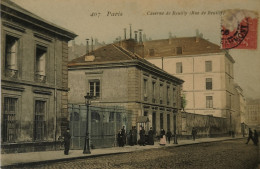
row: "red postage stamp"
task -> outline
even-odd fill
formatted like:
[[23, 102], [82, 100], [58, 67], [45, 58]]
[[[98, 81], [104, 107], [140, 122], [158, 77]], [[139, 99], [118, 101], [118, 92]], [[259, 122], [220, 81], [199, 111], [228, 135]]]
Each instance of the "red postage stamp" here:
[[246, 10], [237, 9], [233, 9], [231, 10], [225, 10], [223, 15], [221, 19], [221, 43], [222, 49], [229, 49], [233, 48], [240, 49], [256, 49], [257, 47], [257, 32], [258, 16], [257, 12], [250, 11]]

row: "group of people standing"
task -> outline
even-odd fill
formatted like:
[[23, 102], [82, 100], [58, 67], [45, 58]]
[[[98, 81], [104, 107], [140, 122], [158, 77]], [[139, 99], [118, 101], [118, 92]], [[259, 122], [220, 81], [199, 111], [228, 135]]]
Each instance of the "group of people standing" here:
[[255, 146], [256, 145], [257, 146], [259, 141], [258, 138], [258, 134], [256, 130], [254, 130], [254, 134], [251, 129], [250, 127], [249, 129], [248, 138], [246, 144], [248, 144], [250, 140], [252, 140]]
[[[122, 129], [118, 131], [117, 138], [118, 143], [119, 147], [123, 147], [127, 142], [128, 139], [128, 144], [131, 146], [139, 144], [141, 146], [150, 145], [154, 145], [154, 139], [155, 133], [152, 127], [151, 126], [148, 132], [148, 135], [144, 134], [146, 133], [144, 129], [145, 128], [141, 126], [139, 132], [140, 139], [139, 139], [137, 143], [137, 131], [135, 125], [129, 132], [127, 135], [124, 127], [124, 125]], [[172, 136], [171, 130], [170, 132], [169, 128], [166, 134], [164, 129], [161, 129], [160, 134], [160, 145], [165, 145], [166, 143], [166, 138], [169, 144]]]

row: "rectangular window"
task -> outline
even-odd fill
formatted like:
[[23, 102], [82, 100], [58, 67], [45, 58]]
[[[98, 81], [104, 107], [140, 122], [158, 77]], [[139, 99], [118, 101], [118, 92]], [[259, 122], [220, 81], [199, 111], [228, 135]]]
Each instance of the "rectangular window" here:
[[167, 130], [170, 129], [170, 114], [167, 114]]
[[170, 101], [170, 91], [169, 93], [170, 88], [171, 87], [167, 86], [167, 105], [169, 105]]
[[206, 108], [213, 108], [213, 96], [206, 96]]
[[163, 102], [163, 84], [160, 84], [160, 94], [159, 92], [160, 100], [160, 104], [164, 103]]
[[100, 81], [98, 80], [93, 80], [89, 81], [89, 92], [92, 96], [96, 97], [100, 97]]
[[18, 56], [18, 44], [19, 39], [8, 35], [6, 35], [6, 41], [5, 46], [6, 44], [5, 55], [5, 66], [6, 76], [14, 78], [17, 78], [18, 74], [18, 64], [17, 60]]
[[182, 47], [176, 47], [176, 53], [177, 55], [181, 55], [182, 53]]
[[15, 142], [16, 136], [16, 123], [17, 105], [17, 100], [19, 99], [15, 98], [5, 97], [4, 100], [4, 107], [3, 112], [4, 110], [3, 117], [3, 123], [2, 138], [3, 142]]
[[148, 116], [148, 111], [144, 111], [144, 116]]
[[149, 56], [154, 56], [155, 54], [154, 49], [149, 49]]
[[152, 117], [152, 125], [154, 132], [156, 129], [156, 112], [153, 112]]
[[155, 103], [156, 101], [155, 102], [156, 90], [156, 82], [152, 82], [152, 102]]
[[176, 88], [174, 86], [173, 91], [173, 97], [172, 95], [173, 99], [173, 106], [176, 107], [176, 94], [177, 96], [176, 92]]
[[34, 140], [44, 140], [45, 138], [45, 121], [46, 105], [46, 101], [36, 100], [35, 103], [35, 119], [34, 124], [35, 122], [34, 129]]
[[207, 72], [211, 72], [212, 70], [212, 61], [205, 61], [205, 71]]
[[212, 90], [212, 78], [206, 78], [206, 90]]
[[163, 129], [163, 113], [160, 113], [160, 129]]
[[36, 81], [43, 82], [47, 81], [46, 80], [46, 62], [47, 48], [39, 45], [36, 45], [36, 58], [35, 73]]
[[176, 73], [182, 73], [182, 62], [177, 62], [176, 65]]
[[144, 97], [144, 101], [147, 101], [148, 100], [147, 91], [147, 79], [144, 79], [143, 82], [143, 89]]
[[110, 112], [109, 118], [109, 122], [114, 122], [115, 117], [113, 116], [115, 116], [115, 112]]

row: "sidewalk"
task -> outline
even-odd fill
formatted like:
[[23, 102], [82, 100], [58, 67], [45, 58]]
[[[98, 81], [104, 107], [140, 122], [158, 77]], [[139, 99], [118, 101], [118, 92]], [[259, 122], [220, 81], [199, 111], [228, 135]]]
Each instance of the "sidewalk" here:
[[[69, 155], [64, 155], [64, 154], [63, 150], [55, 151], [32, 152], [27, 153], [5, 154], [1, 154], [1, 167], [9, 167], [17, 165], [39, 164], [51, 162], [65, 161], [74, 159], [87, 158], [102, 156], [107, 155], [125, 153], [129, 152], [145, 150], [148, 149], [166, 147], [164, 146], [160, 146], [158, 142], [155, 142], [155, 145], [140, 146], [138, 145], [134, 146], [116, 147], [100, 149], [95, 149], [91, 150], [91, 154], [82, 154], [83, 150], [70, 150]], [[173, 140], [171, 144], [166, 144], [167, 148], [169, 146], [173, 146], [175, 147], [189, 145], [193, 144], [197, 144], [209, 142], [215, 142], [228, 140], [239, 139], [244, 138], [242, 137], [238, 137], [234, 138], [230, 137], [222, 137], [218, 138], [204, 138], [196, 139], [196, 141], [190, 140], [178, 140], [178, 144], [173, 144]]]

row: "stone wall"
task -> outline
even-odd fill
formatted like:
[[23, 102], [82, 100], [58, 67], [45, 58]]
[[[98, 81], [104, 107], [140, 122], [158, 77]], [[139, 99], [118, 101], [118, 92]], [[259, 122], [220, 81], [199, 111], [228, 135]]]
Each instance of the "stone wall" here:
[[191, 137], [192, 128], [195, 127], [197, 130], [197, 136], [200, 137], [207, 137], [224, 136], [228, 134], [227, 122], [227, 118], [208, 116], [210, 115], [203, 115], [190, 113], [186, 112], [182, 112], [181, 115], [181, 122], [178, 124], [181, 125], [181, 133], [179, 133], [183, 138]]

